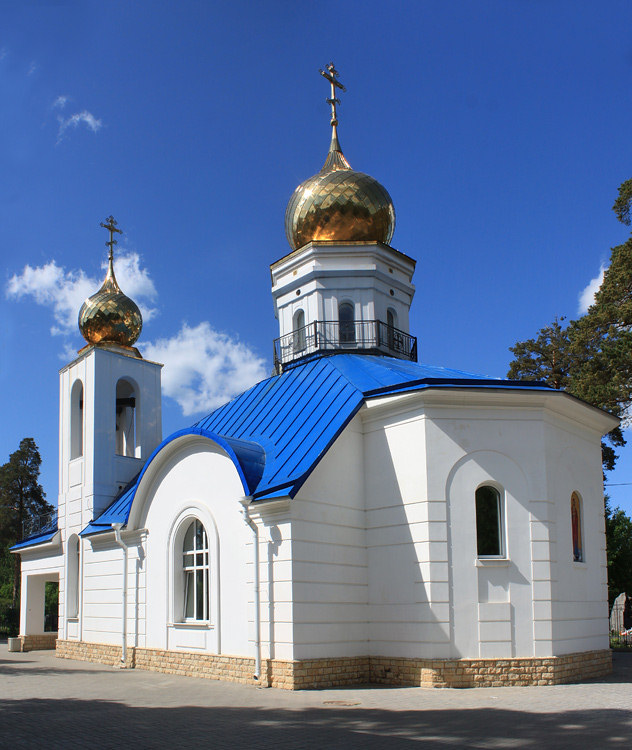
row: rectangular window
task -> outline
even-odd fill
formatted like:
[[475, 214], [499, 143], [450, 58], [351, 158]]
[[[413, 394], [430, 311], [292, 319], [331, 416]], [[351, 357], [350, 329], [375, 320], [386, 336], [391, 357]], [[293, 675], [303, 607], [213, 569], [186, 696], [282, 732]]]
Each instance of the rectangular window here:
[[476, 508], [476, 519], [477, 553], [479, 557], [500, 557], [504, 555], [502, 510], [502, 503], [500, 493], [494, 487], [488, 486], [478, 487], [475, 494]]

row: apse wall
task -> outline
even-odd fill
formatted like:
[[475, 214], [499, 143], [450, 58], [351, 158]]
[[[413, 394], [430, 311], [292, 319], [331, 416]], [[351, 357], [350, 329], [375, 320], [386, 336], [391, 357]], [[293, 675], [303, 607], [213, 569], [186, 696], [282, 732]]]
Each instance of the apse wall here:
[[[555, 424], [547, 425], [546, 432], [548, 496], [551, 500], [550, 511], [551, 534], [555, 541], [552, 563], [552, 628], [551, 637], [555, 654], [560, 654], [609, 648], [608, 594], [603, 492], [601, 476], [601, 451], [599, 435], [583, 432], [570, 420], [560, 420]], [[581, 506], [582, 561], [575, 561], [573, 553], [571, 510], [571, 495], [577, 493]]]
[[356, 417], [336, 440], [290, 504], [292, 524], [292, 552], [294, 659], [308, 659], [367, 655], [368, 639], [366, 606], [368, 597], [364, 468], [362, 422]]

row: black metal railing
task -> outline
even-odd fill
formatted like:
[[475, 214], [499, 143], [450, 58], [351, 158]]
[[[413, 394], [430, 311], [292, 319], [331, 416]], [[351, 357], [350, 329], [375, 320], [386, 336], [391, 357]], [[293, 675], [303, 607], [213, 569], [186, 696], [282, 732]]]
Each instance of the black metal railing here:
[[42, 533], [56, 530], [58, 520], [57, 509], [44, 514], [30, 517], [23, 522], [23, 539]]
[[287, 364], [321, 352], [349, 352], [380, 353], [417, 362], [417, 338], [375, 319], [369, 321], [315, 321], [274, 341], [274, 356], [275, 366], [278, 372]]

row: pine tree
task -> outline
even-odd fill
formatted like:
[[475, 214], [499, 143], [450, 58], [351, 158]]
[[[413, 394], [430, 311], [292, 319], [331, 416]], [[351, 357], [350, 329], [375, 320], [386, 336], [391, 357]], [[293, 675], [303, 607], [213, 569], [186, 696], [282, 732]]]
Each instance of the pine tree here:
[[510, 348], [515, 357], [510, 366], [508, 377], [512, 379], [520, 379], [544, 381], [550, 387], [557, 389], [567, 388], [572, 367], [572, 363], [567, 330], [560, 325], [564, 318], [554, 320], [553, 324], [540, 330], [537, 337], [523, 342], [517, 342], [515, 346]]
[[[22, 539], [25, 521], [51, 512], [53, 508], [45, 499], [45, 493], [39, 482], [41, 459], [37, 445], [32, 438], [24, 438], [15, 452], [10, 455], [9, 461], [0, 467], [0, 545], [8, 547]], [[14, 568], [12, 598], [13, 606], [17, 605], [21, 568], [19, 555], [14, 555]]]

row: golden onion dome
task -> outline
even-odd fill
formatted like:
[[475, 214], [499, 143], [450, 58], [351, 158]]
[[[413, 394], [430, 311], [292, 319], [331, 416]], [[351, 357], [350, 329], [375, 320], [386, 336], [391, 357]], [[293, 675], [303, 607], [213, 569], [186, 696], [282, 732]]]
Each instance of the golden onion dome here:
[[110, 251], [108, 269], [105, 279], [100, 289], [83, 303], [78, 316], [78, 325], [83, 336], [89, 344], [97, 344], [112, 343], [128, 347], [132, 347], [140, 335], [142, 327], [142, 315], [136, 303], [122, 292], [115, 277], [113, 266], [113, 256], [110, 244]]
[[288, 204], [285, 216], [286, 236], [292, 249], [297, 249], [312, 241], [332, 241], [347, 242], [360, 241], [390, 243], [395, 228], [395, 211], [390, 195], [382, 185], [369, 175], [353, 170], [344, 156], [340, 147], [336, 130], [337, 122], [332, 122], [333, 130], [331, 144], [327, 158], [320, 172], [306, 180], [297, 187]]

